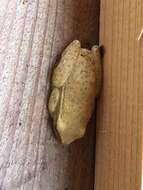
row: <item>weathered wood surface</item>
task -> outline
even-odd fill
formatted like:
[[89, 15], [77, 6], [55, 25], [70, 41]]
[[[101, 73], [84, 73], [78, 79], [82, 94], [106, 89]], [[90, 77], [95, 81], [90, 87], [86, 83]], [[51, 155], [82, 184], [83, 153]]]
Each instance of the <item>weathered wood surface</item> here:
[[137, 41], [140, 32], [143, 26], [143, 0], [101, 0], [100, 37], [100, 43], [105, 46], [105, 52], [103, 64], [104, 66], [104, 80], [103, 89], [97, 116], [97, 137], [96, 152], [96, 190], [137, 190], [141, 189], [141, 175], [142, 149], [141, 144], [143, 121], [143, 86], [142, 88], [143, 80], [143, 38], [139, 41]]
[[70, 0], [66, 1], [62, 0], [29, 0], [23, 4], [23, 0], [1, 0], [0, 3], [0, 190], [79, 190], [93, 190], [94, 182], [94, 137], [95, 128], [93, 120], [93, 127], [90, 126], [86, 137], [70, 146], [63, 146], [56, 141], [51, 130], [51, 122], [47, 110], [47, 97], [49, 90], [49, 82], [51, 70], [53, 65], [65, 46], [74, 39], [80, 39], [84, 46], [90, 46], [98, 41], [98, 26], [99, 4], [99, 0]]

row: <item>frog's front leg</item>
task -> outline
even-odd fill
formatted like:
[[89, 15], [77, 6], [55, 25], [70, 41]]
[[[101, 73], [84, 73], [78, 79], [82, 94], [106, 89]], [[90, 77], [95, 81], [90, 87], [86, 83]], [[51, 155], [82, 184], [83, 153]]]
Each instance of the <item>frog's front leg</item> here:
[[49, 102], [48, 106], [50, 114], [53, 118], [54, 120], [56, 110], [58, 106], [60, 97], [60, 92], [58, 88], [53, 88], [53, 89], [50, 96], [49, 101]]

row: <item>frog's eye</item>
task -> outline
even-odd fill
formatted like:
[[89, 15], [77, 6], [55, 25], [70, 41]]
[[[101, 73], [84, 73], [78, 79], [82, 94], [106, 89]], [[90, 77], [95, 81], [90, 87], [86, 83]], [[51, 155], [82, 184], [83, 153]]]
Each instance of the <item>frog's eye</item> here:
[[96, 46], [93, 46], [91, 50], [94, 57], [100, 57], [101, 53], [100, 52], [100, 47], [95, 45]]
[[94, 54], [99, 53], [101, 56], [102, 58], [104, 54], [104, 49], [103, 45], [97, 46], [99, 45], [95, 45], [92, 47], [92, 51]]
[[100, 47], [98, 45], [94, 45], [92, 48], [92, 52], [100, 51], [99, 50]]
[[90, 50], [89, 50], [82, 48], [81, 51], [80, 55], [82, 56], [86, 56], [90, 54]]

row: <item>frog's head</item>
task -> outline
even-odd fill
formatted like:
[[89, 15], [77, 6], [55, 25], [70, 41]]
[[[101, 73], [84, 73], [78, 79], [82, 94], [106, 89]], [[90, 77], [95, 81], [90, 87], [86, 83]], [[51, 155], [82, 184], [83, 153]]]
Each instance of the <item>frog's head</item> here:
[[86, 50], [88, 49], [81, 48], [81, 53], [80, 51], [81, 56], [84, 56], [84, 58], [87, 58], [92, 60], [92, 63], [94, 63], [98, 62], [99, 64], [101, 56], [101, 52], [100, 48], [101, 50], [100, 46], [96, 45], [94, 45], [91, 50]]

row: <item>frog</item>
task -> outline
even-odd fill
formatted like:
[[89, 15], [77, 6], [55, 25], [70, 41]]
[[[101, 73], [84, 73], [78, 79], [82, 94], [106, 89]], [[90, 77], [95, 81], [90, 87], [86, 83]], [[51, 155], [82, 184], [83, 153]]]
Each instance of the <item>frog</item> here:
[[87, 126], [92, 115], [96, 104], [96, 99], [99, 95], [101, 87], [102, 70], [101, 65], [101, 59], [100, 46], [96, 45], [92, 46], [91, 50], [84, 48], [82, 48], [79, 40], [74, 40], [66, 47], [62, 54], [59, 62], [54, 69], [52, 74], [51, 81], [52, 81], [51, 88], [51, 92], [48, 104], [49, 112], [51, 116], [53, 121], [53, 125], [56, 135], [62, 144], [70, 144], [76, 140], [82, 138], [85, 134]]

